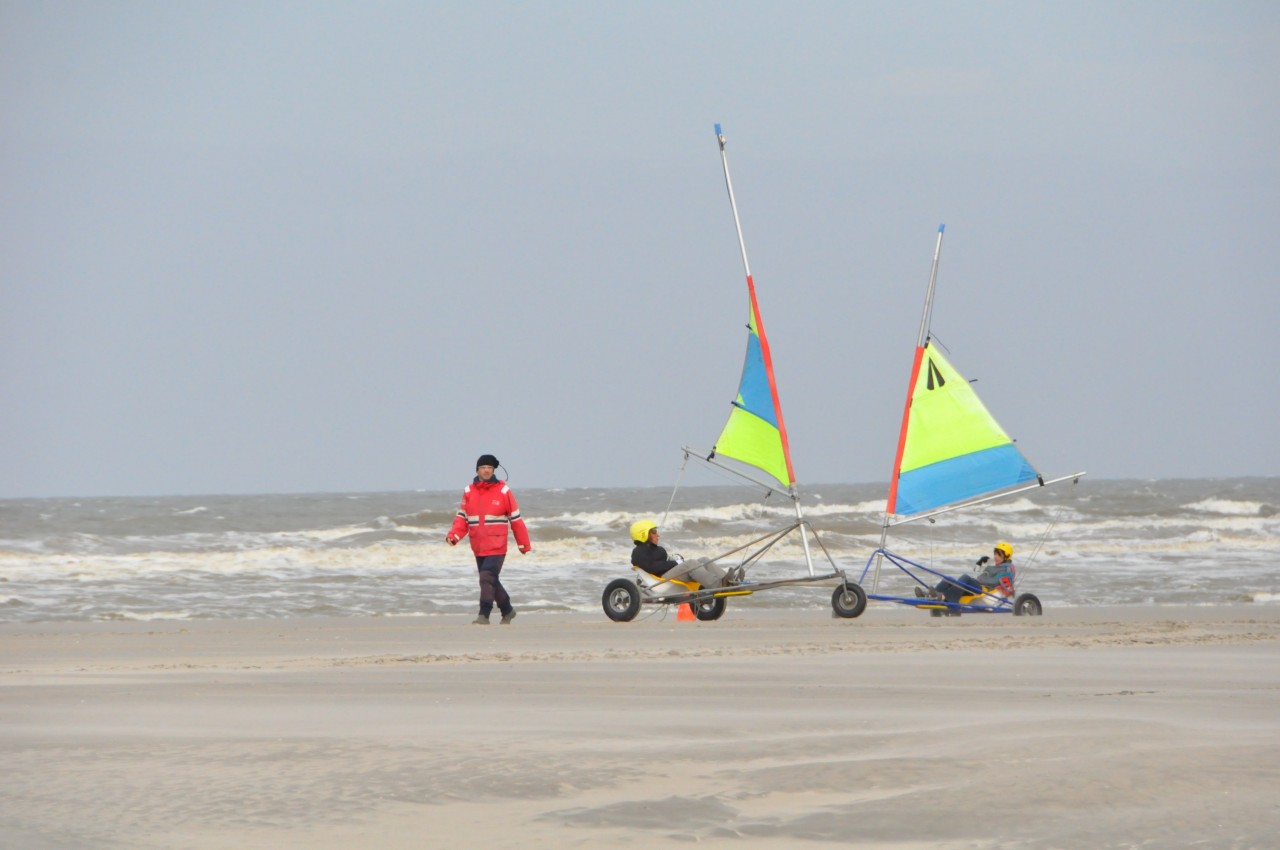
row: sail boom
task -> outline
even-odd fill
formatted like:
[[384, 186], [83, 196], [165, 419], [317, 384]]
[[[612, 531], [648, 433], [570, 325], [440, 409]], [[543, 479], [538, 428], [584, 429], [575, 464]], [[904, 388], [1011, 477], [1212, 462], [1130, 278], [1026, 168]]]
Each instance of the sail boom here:
[[[723, 463], [716, 459], [716, 452], [701, 450], [685, 445], [682, 449], [686, 457], [694, 457], [703, 462], [723, 470], [737, 477], [771, 491], [777, 491], [787, 494], [789, 498], [798, 503], [798, 495], [793, 485], [785, 486], [776, 480], [772, 482], [764, 480], [736, 467]], [[733, 459], [737, 463], [749, 465], [744, 462]]]

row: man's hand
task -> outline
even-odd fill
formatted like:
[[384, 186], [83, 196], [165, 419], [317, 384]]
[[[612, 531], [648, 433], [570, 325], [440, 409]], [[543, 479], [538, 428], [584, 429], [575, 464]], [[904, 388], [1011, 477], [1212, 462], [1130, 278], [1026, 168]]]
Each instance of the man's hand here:
[[526, 554], [532, 551], [532, 547], [528, 545], [522, 545], [518, 547], [521, 554]]
[[446, 540], [449, 545], [453, 546], [457, 544], [458, 540], [453, 534], [449, 534], [446, 536]]

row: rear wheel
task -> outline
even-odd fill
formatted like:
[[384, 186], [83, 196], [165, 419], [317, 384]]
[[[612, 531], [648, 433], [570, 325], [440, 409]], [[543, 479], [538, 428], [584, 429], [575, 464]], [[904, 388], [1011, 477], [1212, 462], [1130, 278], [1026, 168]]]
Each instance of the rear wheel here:
[[835, 588], [831, 602], [834, 613], [840, 618], [855, 618], [865, 611], [867, 603], [867, 598], [864, 590], [857, 583], [847, 582]]
[[612, 620], [616, 622], [628, 622], [634, 619], [640, 610], [641, 604], [640, 592], [636, 584], [629, 579], [621, 578], [613, 581], [608, 584], [602, 596], [602, 605], [605, 613]]
[[1015, 600], [1013, 606], [1013, 614], [1019, 616], [1040, 616], [1043, 612], [1042, 606], [1038, 598], [1032, 594], [1028, 593], [1019, 595]]
[[727, 600], [722, 597], [714, 597], [692, 603], [696, 618], [700, 621], [714, 621], [719, 619], [725, 612], [727, 605]]

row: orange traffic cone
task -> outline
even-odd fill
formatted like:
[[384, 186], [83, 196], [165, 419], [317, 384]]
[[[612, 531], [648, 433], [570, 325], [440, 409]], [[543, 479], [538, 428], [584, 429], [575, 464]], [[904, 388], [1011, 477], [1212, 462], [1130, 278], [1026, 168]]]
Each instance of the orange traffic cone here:
[[692, 607], [691, 603], [684, 603], [678, 606], [678, 610], [677, 621], [695, 621], [696, 617]]

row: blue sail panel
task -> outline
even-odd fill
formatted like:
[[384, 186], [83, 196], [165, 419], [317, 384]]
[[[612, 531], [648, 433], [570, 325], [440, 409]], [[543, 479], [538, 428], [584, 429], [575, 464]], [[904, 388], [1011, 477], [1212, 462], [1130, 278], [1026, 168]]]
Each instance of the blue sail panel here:
[[1037, 473], [1013, 444], [1006, 444], [942, 461], [902, 473], [898, 479], [896, 512], [902, 515], [909, 515], [972, 498], [1036, 479]]
[[777, 429], [778, 419], [759, 337], [756, 333], [749, 333], [746, 355], [736, 403], [747, 411], [764, 420]]

